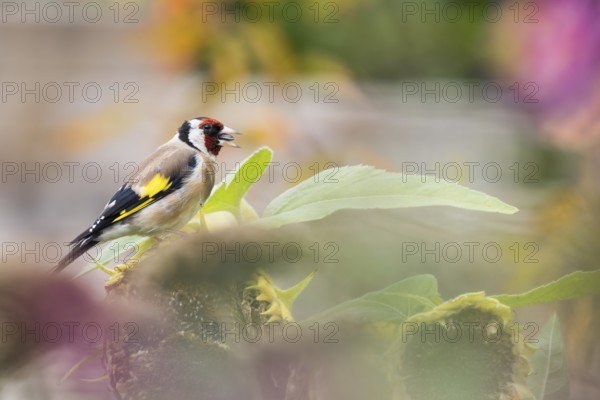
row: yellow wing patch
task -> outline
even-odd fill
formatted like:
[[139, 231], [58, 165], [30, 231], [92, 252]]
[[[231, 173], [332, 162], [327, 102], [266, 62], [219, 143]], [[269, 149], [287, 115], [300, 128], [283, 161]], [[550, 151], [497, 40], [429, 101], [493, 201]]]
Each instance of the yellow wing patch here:
[[162, 191], [167, 190], [172, 184], [167, 177], [165, 177], [159, 174], [157, 174], [141, 189], [140, 198], [147, 197], [153, 197], [158, 193]]
[[151, 203], [154, 199], [150, 198], [145, 201], [137, 206], [128, 211], [126, 210], [122, 210], [119, 216], [112, 221], [116, 222], [123, 219], [132, 214], [142, 209]]
[[135, 207], [129, 210], [122, 210], [119, 215], [112, 222], [117, 222], [139, 211], [147, 206], [153, 202], [153, 197], [159, 193], [168, 189], [171, 187], [172, 183], [168, 178], [163, 176], [157, 173], [146, 185], [141, 188], [140, 199], [149, 198]]

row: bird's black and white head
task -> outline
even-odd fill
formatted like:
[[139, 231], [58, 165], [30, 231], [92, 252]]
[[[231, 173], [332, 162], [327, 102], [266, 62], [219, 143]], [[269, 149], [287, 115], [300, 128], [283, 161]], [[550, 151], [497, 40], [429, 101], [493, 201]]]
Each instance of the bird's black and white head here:
[[239, 147], [233, 142], [234, 138], [233, 134], [240, 134], [234, 130], [225, 126], [219, 121], [215, 119], [206, 117], [198, 117], [183, 122], [178, 131], [178, 136], [180, 140], [192, 147], [200, 151], [210, 155], [217, 156], [222, 146], [227, 145], [234, 147]]

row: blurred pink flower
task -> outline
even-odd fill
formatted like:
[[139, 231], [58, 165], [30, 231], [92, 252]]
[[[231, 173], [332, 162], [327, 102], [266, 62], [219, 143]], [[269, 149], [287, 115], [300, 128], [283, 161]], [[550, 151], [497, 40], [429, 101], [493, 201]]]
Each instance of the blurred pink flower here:
[[544, 111], [568, 110], [571, 105], [575, 106], [583, 101], [588, 101], [595, 88], [593, 84], [599, 77], [600, 68], [600, 16], [597, 2], [588, 0], [546, 0], [538, 2], [539, 12], [531, 16], [539, 22], [521, 25], [525, 27], [524, 50], [520, 73], [522, 81], [535, 81], [539, 87], [538, 97]]
[[[597, 113], [600, 103], [600, 3], [595, 0], [539, 0], [535, 2], [521, 1], [518, 5], [519, 14], [515, 14], [516, 6], [514, 2], [505, 2], [505, 17], [502, 24], [495, 26], [495, 51], [501, 74], [508, 74], [512, 80], [518, 81], [521, 89], [519, 102], [527, 105], [538, 120], [544, 133], [561, 144], [571, 147], [584, 147], [600, 138], [600, 126]], [[534, 102], [526, 101], [523, 96], [528, 96]]]

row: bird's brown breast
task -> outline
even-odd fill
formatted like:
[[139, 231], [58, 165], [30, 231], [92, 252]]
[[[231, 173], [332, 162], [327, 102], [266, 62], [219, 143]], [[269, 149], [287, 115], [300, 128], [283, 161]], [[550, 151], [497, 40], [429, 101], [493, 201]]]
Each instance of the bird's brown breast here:
[[[183, 186], [157, 202], [138, 212], [130, 222], [133, 229], [141, 234], [148, 234], [167, 229], [176, 229], [182, 227], [197, 213], [210, 194], [214, 185], [216, 168], [216, 162], [210, 157], [192, 150], [191, 156], [196, 157], [196, 167], [184, 180]], [[180, 160], [169, 165], [164, 163], [164, 157], [160, 170], [164, 173], [180, 173], [182, 166]], [[143, 182], [149, 181], [156, 172], [147, 167], [149, 170], [139, 177], [138, 183], [141, 187]], [[181, 152], [177, 153], [181, 156]]]

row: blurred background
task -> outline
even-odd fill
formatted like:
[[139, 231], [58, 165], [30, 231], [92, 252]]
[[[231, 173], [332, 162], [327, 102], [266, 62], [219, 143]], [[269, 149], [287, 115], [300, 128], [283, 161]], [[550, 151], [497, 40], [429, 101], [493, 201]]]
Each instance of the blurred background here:
[[[329, 306], [415, 274], [435, 273], [445, 299], [468, 291], [484, 290], [490, 294], [524, 291], [572, 271], [597, 269], [599, 252], [600, 190], [598, 145], [600, 136], [600, 23], [598, 2], [591, 0], [484, 1], [300, 0], [289, 2], [169, 0], [52, 2], [0, 2], [0, 97], [2, 188], [0, 195], [0, 234], [3, 265], [53, 265], [66, 250], [66, 244], [92, 221], [115, 190], [143, 158], [171, 136], [184, 119], [209, 115], [244, 133], [239, 142], [242, 148], [221, 151], [219, 178], [257, 148], [266, 144], [275, 151], [273, 171], [252, 188], [247, 200], [261, 212], [273, 197], [319, 170], [342, 165], [368, 164], [391, 171], [437, 175], [498, 197], [522, 210], [514, 216], [494, 215], [444, 208], [338, 213], [322, 221], [288, 228], [320, 243], [337, 242], [339, 263], [325, 265], [297, 304], [298, 317], [308, 316]], [[543, 324], [553, 310], [559, 311], [571, 374], [571, 399], [600, 399], [600, 346], [597, 339], [599, 298], [591, 298], [520, 311], [515, 319]], [[31, 378], [13, 378], [1, 392], [8, 399], [31, 390]], [[457, 245], [464, 251], [461, 258], [428, 256], [424, 250], [437, 245]], [[91, 294], [100, 299], [104, 294], [102, 272], [84, 277]], [[489, 244], [501, 249], [500, 257], [479, 251]], [[296, 282], [310, 271], [293, 270], [288, 283]], [[471, 260], [465, 243], [479, 243]], [[417, 244], [417, 254], [407, 254], [407, 244]], [[72, 269], [79, 271], [86, 262], [80, 260]]]

